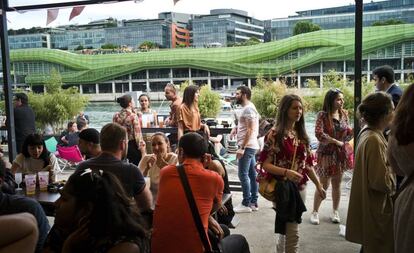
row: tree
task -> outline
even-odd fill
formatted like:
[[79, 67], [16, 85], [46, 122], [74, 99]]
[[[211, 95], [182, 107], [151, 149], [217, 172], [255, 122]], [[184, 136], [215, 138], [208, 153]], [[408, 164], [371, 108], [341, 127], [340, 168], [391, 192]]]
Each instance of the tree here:
[[81, 45], [78, 45], [74, 50], [77, 51], [82, 50], [85, 48]]
[[393, 19], [387, 19], [389, 20], [381, 21], [377, 21], [372, 24], [372, 26], [382, 26], [393, 25], [403, 24], [407, 23], [401, 20]]
[[158, 48], [157, 44], [153, 42], [149, 41], [145, 41], [141, 43], [138, 47], [140, 50], [147, 51], [149, 50]]
[[203, 85], [200, 90], [199, 102], [198, 103], [200, 114], [203, 117], [215, 118], [217, 116], [220, 111], [221, 107], [220, 95], [216, 92], [211, 90], [211, 88], [207, 85]]
[[296, 23], [294, 27], [293, 35], [295, 35], [312, 32], [315, 31], [321, 30], [321, 27], [318, 25], [311, 23], [313, 22], [307, 21], [300, 21]]
[[71, 87], [67, 89], [62, 89], [62, 79], [60, 73], [54, 69], [51, 69], [50, 78], [45, 83], [45, 94], [36, 94], [32, 92], [28, 93], [29, 99], [29, 103], [36, 115], [36, 126], [42, 129], [46, 126], [50, 124], [56, 132], [64, 126], [68, 121], [78, 114], [79, 111], [83, 111], [88, 102], [88, 98], [80, 94], [77, 87]]
[[117, 49], [119, 46], [115, 44], [109, 43], [103, 45], [102, 44], [101, 49]]

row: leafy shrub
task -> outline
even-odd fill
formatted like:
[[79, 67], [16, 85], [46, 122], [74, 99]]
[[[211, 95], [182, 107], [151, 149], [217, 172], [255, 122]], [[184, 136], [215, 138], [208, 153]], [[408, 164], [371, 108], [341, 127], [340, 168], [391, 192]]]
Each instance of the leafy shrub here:
[[279, 81], [265, 80], [261, 74], [258, 74], [256, 81], [256, 86], [252, 90], [252, 97], [251, 101], [253, 102], [261, 117], [269, 119], [270, 118], [276, 118], [279, 104], [280, 100], [287, 92], [287, 86], [283, 83]]
[[28, 93], [29, 100], [29, 104], [33, 109], [35, 113], [37, 127], [43, 129], [46, 125], [50, 124], [53, 128], [55, 132], [63, 128], [66, 123], [84, 109], [88, 102], [88, 98], [79, 94], [77, 87], [71, 87], [67, 89], [62, 89], [62, 80], [60, 74], [54, 68], [51, 71], [49, 80], [45, 84], [45, 94], [37, 94], [32, 92]]
[[211, 88], [207, 85], [203, 85], [200, 90], [199, 102], [198, 103], [199, 108], [201, 116], [204, 117], [215, 118], [218, 114], [220, 112], [221, 106], [221, 102], [220, 95], [216, 92], [211, 90]]

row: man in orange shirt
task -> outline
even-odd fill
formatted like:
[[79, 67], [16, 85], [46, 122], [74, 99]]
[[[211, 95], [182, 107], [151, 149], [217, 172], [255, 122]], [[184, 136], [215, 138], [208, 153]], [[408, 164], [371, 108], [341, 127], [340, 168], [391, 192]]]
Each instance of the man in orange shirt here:
[[[160, 176], [159, 191], [154, 213], [153, 230], [151, 242], [151, 253], [181, 253], [185, 252], [192, 253], [203, 253], [204, 249], [189, 206], [185, 192], [175, 165], [169, 165], [160, 170]], [[212, 160], [207, 155], [207, 144], [202, 136], [196, 133], [186, 133], [179, 141], [179, 150], [178, 157], [180, 164], [183, 164], [199, 213], [206, 235], [209, 227], [219, 238], [222, 238], [224, 233], [221, 227], [210, 215], [214, 205], [221, 205], [221, 200], [224, 187], [223, 179], [217, 173], [203, 168]], [[223, 239], [221, 244], [225, 253], [229, 253], [233, 252], [242, 253], [249, 253], [249, 248], [248, 243], [244, 237], [240, 235], [230, 235]]]

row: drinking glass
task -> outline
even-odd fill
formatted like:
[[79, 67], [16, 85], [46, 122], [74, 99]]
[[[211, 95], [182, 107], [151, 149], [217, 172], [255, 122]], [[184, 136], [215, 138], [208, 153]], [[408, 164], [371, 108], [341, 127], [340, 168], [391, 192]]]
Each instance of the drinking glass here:
[[16, 190], [22, 190], [22, 188], [20, 188], [20, 184], [22, 183], [22, 173], [15, 173], [15, 180], [18, 186]]

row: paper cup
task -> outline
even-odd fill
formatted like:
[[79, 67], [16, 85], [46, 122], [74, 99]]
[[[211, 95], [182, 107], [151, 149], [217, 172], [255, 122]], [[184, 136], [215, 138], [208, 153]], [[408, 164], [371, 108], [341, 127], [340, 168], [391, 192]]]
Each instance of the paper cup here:
[[47, 187], [49, 182], [49, 172], [47, 171], [40, 171], [42, 172], [38, 172], [39, 184], [40, 190], [43, 191], [47, 191]]
[[26, 193], [26, 195], [33, 195], [35, 194], [36, 184], [36, 175], [34, 174], [28, 174], [26, 175], [25, 175]]
[[164, 127], [164, 118], [162, 116], [158, 116], [157, 118], [158, 120], [159, 127], [162, 128]]

